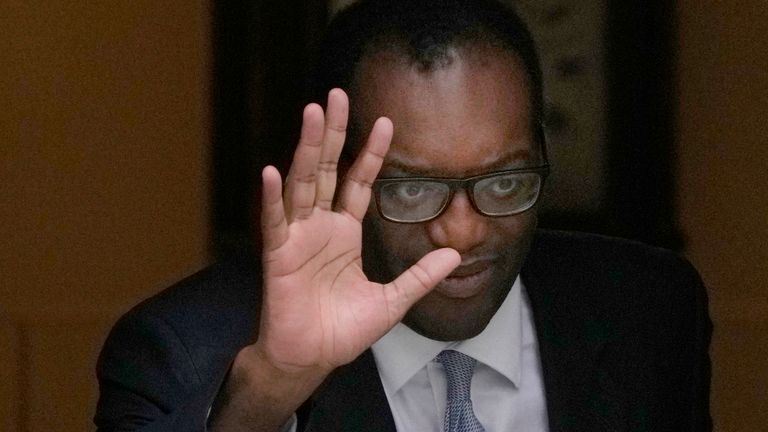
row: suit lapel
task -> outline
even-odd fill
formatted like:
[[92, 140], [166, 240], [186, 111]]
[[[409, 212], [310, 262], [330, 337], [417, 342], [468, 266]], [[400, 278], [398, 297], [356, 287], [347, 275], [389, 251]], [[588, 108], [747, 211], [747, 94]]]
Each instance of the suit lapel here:
[[314, 407], [309, 422], [308, 430], [314, 432], [347, 432], [370, 431], [392, 432], [396, 431], [391, 411], [375, 365], [373, 354], [369, 349], [353, 362], [335, 371], [326, 384], [319, 392], [314, 402]]
[[534, 246], [521, 274], [531, 303], [541, 358], [550, 427], [550, 432], [581, 431], [626, 431], [625, 393], [615, 382], [601, 365], [603, 351], [615, 337], [611, 326], [601, 320], [599, 311], [589, 308], [589, 286], [578, 286], [578, 278], [570, 277], [569, 272], [554, 262]]

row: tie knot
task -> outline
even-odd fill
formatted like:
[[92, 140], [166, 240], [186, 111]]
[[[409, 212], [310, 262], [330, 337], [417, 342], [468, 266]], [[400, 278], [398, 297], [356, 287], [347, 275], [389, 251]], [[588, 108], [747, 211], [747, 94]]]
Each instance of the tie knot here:
[[453, 401], [462, 400], [468, 400], [470, 397], [471, 382], [475, 365], [477, 361], [472, 357], [454, 350], [446, 350], [437, 355], [436, 360], [443, 365], [446, 374], [448, 399]]

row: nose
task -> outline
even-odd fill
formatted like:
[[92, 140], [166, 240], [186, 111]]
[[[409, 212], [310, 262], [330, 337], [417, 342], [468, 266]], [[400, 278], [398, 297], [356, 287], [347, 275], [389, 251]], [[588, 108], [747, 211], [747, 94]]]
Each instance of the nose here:
[[477, 212], [472, 205], [466, 191], [457, 191], [452, 198], [444, 212], [437, 218], [426, 224], [427, 233], [432, 243], [437, 247], [450, 247], [462, 254], [469, 252], [476, 247], [480, 245], [486, 240], [489, 231], [488, 218]]

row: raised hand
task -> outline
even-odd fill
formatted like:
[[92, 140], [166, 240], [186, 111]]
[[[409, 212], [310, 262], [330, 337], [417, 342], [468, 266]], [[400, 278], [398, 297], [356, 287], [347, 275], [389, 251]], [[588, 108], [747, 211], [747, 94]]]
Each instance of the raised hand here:
[[430, 252], [390, 284], [369, 282], [362, 270], [362, 221], [371, 198], [371, 185], [380, 169], [392, 137], [393, 127], [389, 119], [381, 118], [377, 120], [366, 143], [348, 173], [337, 196], [337, 164], [344, 143], [349, 107], [347, 96], [342, 90], [330, 91], [326, 114], [317, 104], [309, 104], [304, 111], [301, 136], [283, 191], [281, 176], [274, 167], [264, 168], [263, 175], [262, 227], [264, 287], [260, 327], [256, 342], [242, 349], [235, 358], [226, 382], [217, 398], [209, 419], [210, 431], [273, 431], [283, 427], [293, 411], [305, 400], [334, 368], [353, 360], [400, 321], [409, 308], [461, 263], [459, 254], [450, 248]]
[[259, 335], [255, 347], [270, 364], [284, 371], [299, 372], [309, 369], [329, 371], [354, 359], [400, 321], [410, 307], [450, 273], [461, 262], [458, 253], [450, 249], [437, 250], [428, 254], [390, 284], [371, 283], [363, 273], [361, 256], [362, 224], [371, 196], [371, 185], [380, 169], [392, 137], [393, 126], [389, 118], [378, 118], [367, 141], [346, 176], [336, 200], [337, 164], [345, 139], [349, 104], [346, 94], [340, 89], [330, 91], [326, 114], [316, 103], [305, 107], [301, 137], [283, 192], [281, 176], [274, 167], [267, 167], [263, 172], [262, 234], [263, 242], [264, 296]]

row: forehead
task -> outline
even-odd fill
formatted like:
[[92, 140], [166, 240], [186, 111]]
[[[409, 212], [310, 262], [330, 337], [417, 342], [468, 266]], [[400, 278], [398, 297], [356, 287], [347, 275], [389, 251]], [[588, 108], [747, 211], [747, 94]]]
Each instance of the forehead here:
[[432, 175], [470, 175], [522, 163], [531, 157], [533, 138], [531, 131], [530, 100], [527, 77], [521, 61], [511, 52], [489, 45], [476, 44], [449, 49], [446, 59], [428, 70], [408, 61], [407, 57], [389, 49], [367, 56], [359, 65], [352, 93], [354, 120], [361, 130], [369, 130], [376, 118], [387, 115], [394, 123], [394, 137], [382, 171], [384, 175], [393, 170]]

